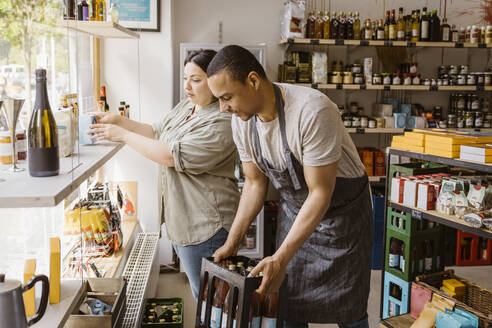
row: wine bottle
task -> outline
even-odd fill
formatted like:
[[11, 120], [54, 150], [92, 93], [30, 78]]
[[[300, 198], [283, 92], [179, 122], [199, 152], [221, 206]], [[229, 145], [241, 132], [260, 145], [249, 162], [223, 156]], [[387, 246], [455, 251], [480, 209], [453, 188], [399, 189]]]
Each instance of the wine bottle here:
[[51, 110], [48, 98], [46, 73], [46, 69], [38, 69], [36, 72], [36, 98], [29, 126], [28, 135], [28, 159], [30, 175], [34, 177], [44, 177], [58, 175], [59, 171], [58, 137], [57, 132], [57, 128], [53, 114]]

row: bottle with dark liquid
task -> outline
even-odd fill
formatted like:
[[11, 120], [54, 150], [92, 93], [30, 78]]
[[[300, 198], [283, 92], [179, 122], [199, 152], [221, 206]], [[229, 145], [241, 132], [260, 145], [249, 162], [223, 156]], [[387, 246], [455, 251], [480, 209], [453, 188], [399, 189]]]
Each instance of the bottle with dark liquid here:
[[391, 22], [390, 15], [390, 10], [387, 10], [386, 17], [384, 24], [384, 38], [385, 40], [389, 40], [389, 34], [390, 20]]
[[353, 40], [354, 38], [354, 22], [355, 20], [352, 14], [352, 12], [349, 12], [349, 15], [346, 21], [346, 39], [349, 40]]
[[376, 40], [384, 40], [385, 38], [385, 33], [382, 20], [380, 20], [377, 22], [376, 33]]
[[333, 11], [330, 23], [330, 39], [337, 39], [338, 35], [338, 30], [339, 22], [335, 11]]
[[[210, 327], [213, 328], [221, 328], [222, 314], [226, 297], [229, 291], [229, 286], [224, 280], [219, 280], [217, 288], [216, 288], [212, 304], [211, 314]], [[230, 264], [228, 267], [231, 272], [236, 270], [235, 264]]]
[[395, 17], [395, 12], [394, 8], [391, 12], [391, 14], [389, 26], [389, 40], [396, 40], [397, 38], [397, 25]]
[[278, 302], [279, 296], [278, 292], [273, 294], [266, 294], [262, 303], [261, 312], [261, 328], [274, 328], [277, 326], [278, 308]]
[[36, 98], [29, 126], [28, 135], [28, 158], [30, 175], [34, 177], [43, 177], [59, 175], [59, 165], [58, 142], [57, 127], [55, 121], [49, 102], [47, 88], [46, 69], [38, 69], [36, 72]]
[[205, 280], [204, 293], [203, 292], [202, 302], [201, 315], [200, 319], [202, 324], [206, 323], [205, 322], [206, 307], [206, 303], [208, 291], [208, 280]]
[[65, 6], [64, 20], [65, 19], [73, 19], [77, 18], [75, 16], [76, 5], [75, 0], [64, 0]]
[[104, 110], [105, 112], [109, 112], [109, 106], [107, 102], [106, 94], [106, 90], [105, 86], [101, 86], [100, 89], [100, 101], [104, 101]]
[[407, 41], [411, 41], [412, 35], [412, 19], [414, 12], [415, 11], [412, 11], [412, 15], [407, 15], [405, 18], [405, 40]]
[[429, 33], [429, 37], [430, 41], [434, 42], [438, 42], [441, 41], [440, 20], [438, 16], [437, 15], [437, 10], [433, 10], [431, 15], [430, 18]]
[[313, 11], [309, 12], [309, 13], [306, 25], [306, 38], [315, 38], [315, 29], [316, 19], [315, 12]]
[[445, 42], [449, 42], [452, 41], [451, 38], [451, 28], [449, 24], [447, 23], [447, 19], [445, 16], [442, 21], [442, 26], [441, 24], [440, 30], [441, 38], [440, 36], [441, 41]]
[[323, 39], [324, 23], [324, 19], [323, 15], [321, 11], [319, 11], [316, 17], [315, 26], [315, 38], [319, 39]]
[[337, 39], [344, 40], [342, 39], [346, 39], [347, 31], [347, 22], [346, 17], [344, 12], [341, 12], [341, 13], [338, 20], [339, 22], [338, 28]]
[[249, 326], [251, 328], [260, 328], [261, 320], [261, 295], [255, 292], [254, 291], [251, 297], [250, 307]]
[[401, 248], [400, 247], [400, 242], [395, 238], [391, 238], [389, 252], [389, 256], [388, 263], [390, 268], [399, 268], [400, 252]]
[[427, 274], [428, 273], [432, 271], [432, 265], [433, 257], [432, 259], [433, 251], [432, 242], [428, 240], [426, 240], [425, 243], [425, 251], [424, 270]]

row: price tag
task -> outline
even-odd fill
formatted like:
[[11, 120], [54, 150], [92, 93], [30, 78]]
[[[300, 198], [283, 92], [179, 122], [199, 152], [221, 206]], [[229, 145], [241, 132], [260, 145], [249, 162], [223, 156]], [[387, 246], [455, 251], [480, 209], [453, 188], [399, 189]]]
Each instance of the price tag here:
[[384, 87], [384, 91], [390, 91], [390, 86], [386, 85]]
[[287, 41], [287, 43], [291, 45], [294, 44], [294, 39], [290, 38], [288, 38]]
[[369, 41], [367, 40], [361, 40], [360, 43], [361, 46], [369, 46]]
[[366, 86], [367, 85], [364, 84], [360, 85], [360, 90], [366, 90]]
[[319, 45], [319, 39], [311, 39], [310, 42], [311, 45]]
[[416, 47], [416, 42], [407, 42], [407, 47]]
[[482, 130], [479, 128], [475, 128], [474, 130], [475, 132], [479, 132]]
[[311, 87], [314, 89], [318, 89], [318, 83], [315, 83], [311, 84]]
[[477, 91], [484, 91], [485, 89], [484, 85], [477, 85]]
[[335, 40], [335, 45], [344, 45], [344, 40], [340, 40], [339, 39]]
[[438, 91], [438, 86], [430, 86], [430, 89], [428, 90], [433, 91]]
[[455, 48], [463, 48], [464, 46], [465, 45], [461, 42], [456, 42], [455, 44]]
[[342, 90], [343, 89], [343, 85], [341, 84], [337, 84], [336, 87], [337, 90]]
[[384, 44], [384, 46], [391, 47], [393, 45], [392, 41], [385, 41]]
[[485, 48], [488, 46], [484, 43], [479, 43], [478, 46], [478, 48]]
[[411, 216], [416, 219], [421, 220], [422, 220], [422, 212], [415, 210], [411, 210]]
[[356, 133], [359, 134], [365, 134], [365, 129], [363, 128], [356, 128]]

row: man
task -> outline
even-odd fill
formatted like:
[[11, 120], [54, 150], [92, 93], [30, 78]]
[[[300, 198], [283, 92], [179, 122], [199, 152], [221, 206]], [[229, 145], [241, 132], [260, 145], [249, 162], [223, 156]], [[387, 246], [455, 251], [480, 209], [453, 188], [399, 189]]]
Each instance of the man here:
[[216, 261], [235, 254], [248, 227], [263, 206], [269, 180], [280, 193], [281, 203], [277, 225], [277, 250], [273, 256], [263, 259], [250, 274], [254, 276], [263, 273], [262, 283], [257, 292], [270, 293], [277, 292], [287, 272], [288, 276], [288, 297], [285, 327], [307, 327], [307, 323], [338, 323], [340, 327], [368, 327], [367, 304], [369, 290], [372, 241], [372, 214], [368, 179], [355, 147], [344, 127], [336, 105], [322, 93], [312, 89], [286, 84], [274, 84], [268, 80], [262, 67], [253, 55], [244, 48], [232, 45], [224, 48], [214, 57], [207, 70], [209, 87], [220, 102], [221, 111], [233, 113], [232, 126], [234, 139], [240, 155], [245, 176], [245, 182], [238, 210], [226, 243], [214, 255]]

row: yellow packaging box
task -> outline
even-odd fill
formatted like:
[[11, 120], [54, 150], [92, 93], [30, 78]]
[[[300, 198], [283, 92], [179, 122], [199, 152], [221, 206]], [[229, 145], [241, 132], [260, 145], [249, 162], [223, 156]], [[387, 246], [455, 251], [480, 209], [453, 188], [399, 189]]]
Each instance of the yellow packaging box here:
[[426, 147], [425, 149], [425, 153], [436, 156], [451, 158], [459, 158], [460, 156], [460, 151], [454, 152], [455, 151], [450, 151], [442, 150], [438, 148], [434, 148]]
[[[35, 287], [34, 287], [27, 291], [23, 294], [26, 316], [31, 316], [35, 315], [36, 311], [35, 302]], [[29, 259], [25, 261], [24, 278], [24, 284], [28, 282], [35, 274], [36, 266], [36, 259]]]
[[60, 240], [58, 237], [50, 238], [50, 263], [49, 300], [49, 304], [55, 304], [60, 302], [60, 295], [61, 263], [60, 259], [61, 253], [60, 244]]
[[464, 295], [466, 291], [466, 286], [462, 283], [456, 279], [446, 279], [444, 280], [443, 281], [443, 286], [445, 287], [452, 292], [458, 295]]

